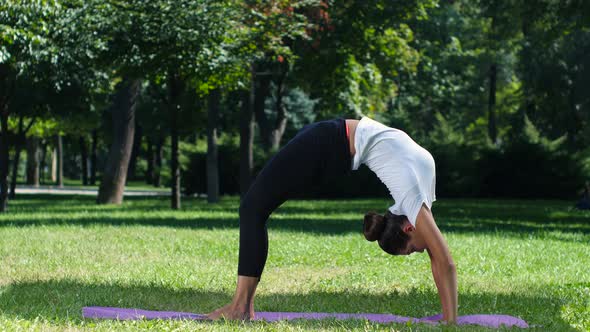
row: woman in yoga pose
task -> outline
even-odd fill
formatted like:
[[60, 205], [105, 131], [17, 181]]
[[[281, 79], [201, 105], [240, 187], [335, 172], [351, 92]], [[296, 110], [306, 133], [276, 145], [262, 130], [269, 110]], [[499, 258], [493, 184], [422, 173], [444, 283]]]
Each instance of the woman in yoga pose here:
[[364, 234], [367, 240], [376, 241], [385, 252], [394, 255], [405, 255], [426, 250], [430, 258], [432, 272], [442, 305], [443, 319], [449, 322], [455, 322], [457, 315], [457, 282], [455, 266], [446, 242], [436, 224], [430, 209], [435, 199], [435, 165], [432, 156], [401, 130], [388, 127], [364, 116], [361, 120], [339, 119], [318, 122], [306, 126], [273, 157], [261, 171], [241, 202], [239, 210], [240, 228], [240, 241], [237, 288], [231, 303], [209, 314], [210, 319], [254, 319], [254, 295], [267, 258], [268, 243], [266, 222], [272, 212], [288, 199], [306, 190], [327, 176], [344, 175], [364, 164], [370, 168], [388, 188], [395, 202], [383, 216], [372, 212], [364, 216]]

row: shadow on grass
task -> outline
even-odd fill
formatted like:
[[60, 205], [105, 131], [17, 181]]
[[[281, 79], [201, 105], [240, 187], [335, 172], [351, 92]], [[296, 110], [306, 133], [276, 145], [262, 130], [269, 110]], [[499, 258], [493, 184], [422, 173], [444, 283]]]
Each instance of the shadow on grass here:
[[[36, 195], [18, 196], [16, 199], [9, 202], [9, 210], [13, 212], [24, 212], [35, 211], [41, 209], [52, 212], [60, 213], [75, 212], [76, 210], [99, 211], [123, 209], [130, 212], [139, 212], [148, 209], [165, 210], [170, 211], [170, 197], [153, 196], [151, 197], [131, 196], [125, 197], [123, 205], [102, 205], [96, 204], [96, 197], [92, 196], [74, 195], [66, 195], [34, 194]], [[189, 210], [198, 209], [225, 210], [233, 207], [237, 211], [240, 202], [237, 198], [229, 196], [224, 196], [218, 203], [212, 204], [207, 203], [206, 198], [199, 198], [191, 197], [182, 199], [183, 208]]]
[[[122, 206], [106, 206], [94, 204], [94, 198], [80, 196], [58, 197], [50, 195], [41, 195], [14, 202], [15, 213], [4, 221], [0, 221], [0, 227], [11, 226], [22, 227], [44, 225], [138, 225], [202, 229], [235, 228], [239, 226], [237, 210], [239, 203], [237, 198], [226, 197], [216, 204], [209, 204], [203, 199], [192, 198], [185, 200], [182, 215], [168, 208], [168, 199], [160, 197], [149, 198], [129, 197]], [[563, 202], [549, 201], [545, 202], [486, 200], [446, 200], [435, 204], [433, 210], [439, 226], [443, 232], [470, 233], [501, 233], [508, 236], [525, 236], [540, 234], [545, 238], [572, 241], [587, 241], [590, 234], [590, 213], [572, 210]], [[369, 210], [377, 210], [387, 207], [387, 202], [375, 199], [361, 199], [357, 200], [328, 200], [312, 201], [300, 200], [287, 202], [274, 213], [268, 228], [302, 232], [309, 232], [329, 235], [356, 232], [361, 232], [363, 214]], [[51, 213], [75, 213], [77, 212], [95, 212], [91, 214], [67, 218], [60, 216], [51, 217]], [[228, 218], [226, 214], [204, 216], [203, 212], [230, 212], [236, 217]], [[574, 238], [568, 234], [583, 235]], [[161, 215], [149, 214], [158, 211]], [[114, 217], [110, 211], [118, 213]]]
[[[132, 286], [113, 284], [88, 284], [67, 280], [55, 280], [53, 281], [25, 282], [12, 284], [0, 288], [0, 312], [6, 316], [30, 320], [41, 318], [56, 322], [71, 322], [78, 323], [82, 322], [81, 309], [85, 306], [105, 306], [204, 313], [209, 312], [231, 301], [230, 294], [188, 289], [171, 289], [155, 285]], [[403, 293], [380, 294], [349, 292], [311, 292], [307, 294], [286, 294], [258, 295], [256, 306], [258, 311], [339, 312], [358, 313], [362, 312], [389, 313], [414, 317], [421, 317], [438, 313], [439, 307], [437, 294], [430, 291], [411, 290]], [[546, 295], [553, 292], [537, 292], [542, 295], [529, 297], [516, 294], [511, 295], [483, 293], [460, 294], [461, 314], [491, 313], [508, 314], [522, 318], [531, 324], [551, 330], [573, 330], [561, 317], [559, 309], [564, 302], [563, 297]]]

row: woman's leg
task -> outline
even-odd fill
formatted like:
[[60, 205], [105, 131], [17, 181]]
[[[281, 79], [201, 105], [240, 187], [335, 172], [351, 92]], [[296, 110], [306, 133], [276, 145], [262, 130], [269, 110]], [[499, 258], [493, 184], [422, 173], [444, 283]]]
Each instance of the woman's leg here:
[[242, 200], [239, 208], [240, 228], [240, 241], [237, 288], [231, 303], [209, 314], [208, 318], [215, 319], [222, 317], [229, 319], [254, 319], [254, 310], [253, 306], [255, 291], [266, 262], [268, 250], [267, 220], [272, 212], [278, 207], [294, 192], [299, 191], [313, 182], [320, 165], [311, 157], [314, 153], [305, 154], [306, 144], [294, 139], [282, 149], [268, 162], [259, 174]]
[[222, 316], [228, 319], [244, 319], [253, 318], [253, 300], [256, 288], [266, 262], [268, 250], [268, 240], [266, 223], [271, 213], [289, 198], [318, 183], [326, 173], [347, 173], [350, 169], [350, 155], [346, 138], [344, 119], [316, 123], [305, 127], [266, 164], [242, 200], [239, 211], [240, 219], [240, 242], [238, 276], [238, 284], [232, 303], [208, 315], [212, 319], [216, 319]]
[[298, 140], [294, 140], [278, 152], [263, 168], [242, 200], [239, 209], [240, 235], [240, 247], [239, 254], [238, 275], [260, 278], [264, 268], [267, 257], [268, 248], [267, 221], [272, 212], [282, 204], [290, 197], [313, 185], [318, 179], [322, 165], [321, 154], [316, 147], [311, 147]]

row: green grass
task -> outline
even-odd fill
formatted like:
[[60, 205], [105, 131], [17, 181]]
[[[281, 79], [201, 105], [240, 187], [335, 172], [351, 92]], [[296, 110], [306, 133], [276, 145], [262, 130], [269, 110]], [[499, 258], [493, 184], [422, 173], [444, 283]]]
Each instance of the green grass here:
[[[148, 191], [163, 192], [167, 193], [170, 192], [170, 188], [164, 187], [165, 186], [155, 187], [152, 185], [146, 184], [145, 181], [136, 180], [126, 182], [126, 189], [131, 191], [135, 190]], [[82, 180], [78, 179], [64, 178], [64, 186], [70, 189], [93, 189], [98, 190], [99, 186], [98, 185], [83, 185]], [[41, 183], [41, 187], [50, 186], [55, 186], [55, 182], [47, 181], [47, 179]], [[20, 179], [17, 183], [18, 185], [27, 186], [24, 179]]]
[[[96, 206], [93, 197], [34, 195], [11, 201], [9, 213], [0, 215], [0, 330], [97, 330], [102, 331], [145, 330], [376, 330], [439, 331], [441, 327], [396, 324], [390, 325], [371, 324], [363, 321], [304, 321], [269, 323], [162, 321], [143, 321], [127, 322], [86, 320], [81, 318], [81, 307], [90, 305], [201, 312], [208, 312], [230, 301], [235, 286], [238, 244], [237, 198], [224, 198], [220, 204], [210, 205], [200, 199], [185, 200], [181, 211], [170, 211], [167, 198], [127, 198], [123, 206]], [[567, 201], [440, 200], [433, 209], [436, 220], [448, 241], [458, 268], [460, 314], [501, 313], [519, 316], [535, 326], [534, 330], [590, 330], [590, 213], [571, 210]], [[257, 293], [256, 309], [260, 311], [302, 311], [390, 313], [418, 317], [439, 313], [440, 307], [426, 254], [415, 254], [408, 257], [387, 256], [376, 244], [365, 241], [361, 233], [361, 218], [367, 210], [385, 211], [389, 200], [293, 201], [285, 204], [273, 216], [269, 224], [270, 250], [267, 266]], [[473, 327], [443, 327], [448, 331], [487, 330]]]

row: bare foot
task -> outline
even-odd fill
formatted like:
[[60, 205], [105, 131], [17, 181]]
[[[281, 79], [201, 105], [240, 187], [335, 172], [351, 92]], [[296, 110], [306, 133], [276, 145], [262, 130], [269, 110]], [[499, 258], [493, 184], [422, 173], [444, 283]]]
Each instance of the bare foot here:
[[249, 320], [254, 319], [255, 315], [252, 307], [249, 311], [239, 310], [232, 305], [234, 304], [229, 304], [212, 312], [206, 315], [208, 319], [215, 320], [221, 319], [234, 320]]

